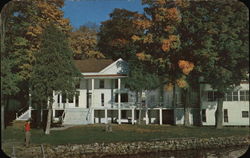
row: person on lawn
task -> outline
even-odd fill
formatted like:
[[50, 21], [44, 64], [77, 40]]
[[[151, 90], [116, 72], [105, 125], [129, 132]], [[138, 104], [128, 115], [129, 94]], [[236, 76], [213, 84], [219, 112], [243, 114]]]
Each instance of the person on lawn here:
[[25, 143], [26, 147], [28, 147], [30, 143], [30, 135], [31, 137], [30, 128], [31, 130], [30, 125], [30, 120], [29, 118], [26, 122], [24, 128], [25, 126]]

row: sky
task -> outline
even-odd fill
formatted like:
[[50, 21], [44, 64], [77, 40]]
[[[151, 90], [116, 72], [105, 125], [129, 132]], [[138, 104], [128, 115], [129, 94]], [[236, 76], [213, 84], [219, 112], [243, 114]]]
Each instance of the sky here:
[[70, 19], [71, 24], [74, 28], [78, 28], [82, 25], [88, 23], [94, 23], [98, 25], [100, 25], [102, 21], [108, 20], [109, 19], [109, 15], [115, 8], [119, 8], [126, 9], [132, 11], [137, 11], [140, 13], [144, 12], [143, 11], [143, 7], [141, 4], [141, 0], [65, 0], [65, 4], [63, 8], [62, 9], [64, 12], [64, 17]]

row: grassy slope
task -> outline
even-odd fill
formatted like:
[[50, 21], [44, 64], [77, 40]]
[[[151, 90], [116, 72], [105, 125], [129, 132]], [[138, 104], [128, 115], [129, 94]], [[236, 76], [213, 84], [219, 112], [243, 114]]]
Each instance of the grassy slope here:
[[[85, 144], [99, 142], [122, 142], [141, 141], [160, 140], [170, 138], [193, 137], [213, 137], [236, 136], [249, 136], [249, 128], [233, 128], [225, 127], [219, 130], [212, 127], [190, 127], [174, 126], [170, 126], [162, 125], [164, 126], [154, 125], [117, 125], [112, 125], [113, 129], [113, 133], [108, 133], [104, 131], [106, 125], [86, 125], [84, 126], [80, 126], [72, 127], [68, 129], [61, 131], [51, 131], [51, 135], [45, 135], [41, 129], [32, 129], [32, 134], [31, 138], [33, 143], [40, 144], [42, 143], [47, 144]], [[5, 140], [8, 142], [24, 142], [24, 132], [21, 126], [14, 126], [12, 127], [8, 127], [5, 131]]]

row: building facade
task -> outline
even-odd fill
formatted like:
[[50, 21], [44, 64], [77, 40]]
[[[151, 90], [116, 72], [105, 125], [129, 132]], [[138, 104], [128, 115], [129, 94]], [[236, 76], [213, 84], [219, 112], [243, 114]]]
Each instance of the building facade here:
[[[77, 92], [75, 96], [68, 96], [65, 94], [54, 92], [53, 119], [55, 122], [61, 120], [65, 124], [83, 124], [106, 123], [110, 122], [119, 124], [124, 123], [129, 123], [134, 124], [138, 122], [140, 117], [143, 123], [148, 124], [174, 124], [179, 125], [184, 124], [184, 107], [181, 90], [178, 86], [175, 93], [176, 103], [173, 107], [173, 91], [164, 91], [162, 87], [154, 90], [143, 92], [143, 105], [136, 105], [136, 94], [127, 88], [123, 81], [128, 76], [128, 66], [126, 62], [121, 59], [114, 61], [107, 59], [88, 59], [75, 61], [75, 65], [80, 71], [82, 75], [80, 82], [77, 86]], [[190, 99], [190, 103], [187, 108], [189, 112], [189, 122], [194, 125], [199, 124], [199, 120], [202, 119], [202, 125], [215, 125], [215, 111], [217, 107], [216, 96], [216, 91], [211, 88], [208, 84], [201, 84], [200, 90], [191, 90]], [[234, 92], [227, 93], [223, 106], [223, 124], [227, 126], [233, 125], [234, 126], [249, 126], [249, 84], [246, 82], [240, 85], [240, 89]]]

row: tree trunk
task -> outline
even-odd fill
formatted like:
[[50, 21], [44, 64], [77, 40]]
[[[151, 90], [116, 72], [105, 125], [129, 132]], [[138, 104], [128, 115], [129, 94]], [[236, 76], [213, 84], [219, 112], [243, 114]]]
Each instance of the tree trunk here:
[[3, 98], [1, 98], [1, 141], [3, 144], [4, 136], [4, 125], [5, 127], [4, 120], [4, 107]]
[[215, 114], [216, 116], [215, 115], [216, 124], [215, 124], [217, 129], [221, 129], [223, 127], [222, 123], [223, 119], [223, 98], [219, 97], [217, 100], [217, 109]]
[[36, 119], [36, 124], [37, 128], [40, 128], [41, 126], [41, 120], [42, 122], [41, 115], [41, 106], [39, 105], [37, 106]]
[[184, 89], [184, 125], [186, 126], [190, 126], [189, 117], [189, 107], [188, 109], [189, 105], [189, 94], [190, 92], [188, 87], [185, 91]]
[[47, 135], [51, 134], [50, 133], [51, 120], [52, 112], [52, 107], [53, 99], [54, 98], [50, 97], [48, 110], [47, 121], [45, 133]]

